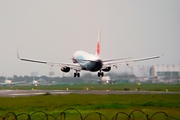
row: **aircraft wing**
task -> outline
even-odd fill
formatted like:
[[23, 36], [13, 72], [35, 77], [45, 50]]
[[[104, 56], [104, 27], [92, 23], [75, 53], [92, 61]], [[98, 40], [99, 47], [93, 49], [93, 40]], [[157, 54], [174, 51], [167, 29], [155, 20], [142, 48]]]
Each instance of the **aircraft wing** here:
[[103, 62], [103, 68], [115, 66], [113, 67], [116, 67], [120, 65], [125, 64], [129, 65], [129, 63], [137, 62], [142, 61], [153, 59], [156, 59], [162, 57], [160, 56], [151, 56], [153, 57], [149, 57], [137, 59], [133, 59], [120, 61], [113, 61], [112, 59], [112, 62]]
[[16, 84], [25, 83], [25, 81], [21, 81], [19, 82], [13, 82], [9, 83], [3, 82], [5, 83], [0, 83], [0, 85], [11, 85]]
[[26, 83], [26, 81], [20, 81], [18, 82], [12, 82], [12, 84], [17, 84], [22, 83]]
[[5, 83], [0, 83], [0, 85], [7, 84]]
[[117, 61], [121, 60], [130, 59], [132, 57], [127, 57], [125, 58], [121, 58], [115, 59], [103, 60], [102, 61], [102, 62], [106, 62]]
[[18, 52], [17, 53], [18, 60], [19, 59], [23, 61], [33, 62], [38, 63], [46, 64], [51, 66], [64, 67], [70, 67], [72, 69], [77, 70], [81, 70], [81, 66], [77, 63], [78, 64], [71, 63], [67, 63], [53, 62], [44, 61], [38, 60], [28, 59], [24, 58], [20, 58]]

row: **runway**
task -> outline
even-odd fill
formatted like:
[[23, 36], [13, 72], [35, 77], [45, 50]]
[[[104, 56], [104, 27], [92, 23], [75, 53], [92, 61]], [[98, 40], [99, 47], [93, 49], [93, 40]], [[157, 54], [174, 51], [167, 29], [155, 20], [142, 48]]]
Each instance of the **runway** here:
[[89, 90], [0, 90], [0, 97], [14, 97], [27, 96], [42, 95], [49, 94], [56, 95], [60, 95], [77, 94], [97, 94], [101, 95], [112, 94], [180, 94], [180, 92], [166, 92], [150, 91], [110, 91], [106, 90], [108, 91], [102, 90], [103, 91]]

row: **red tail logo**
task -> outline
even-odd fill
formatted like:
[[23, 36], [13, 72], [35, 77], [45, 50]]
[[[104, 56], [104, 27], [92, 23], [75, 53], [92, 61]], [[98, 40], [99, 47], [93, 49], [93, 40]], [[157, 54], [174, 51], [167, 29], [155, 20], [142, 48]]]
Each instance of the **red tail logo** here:
[[98, 42], [97, 45], [97, 55], [100, 55], [100, 42]]

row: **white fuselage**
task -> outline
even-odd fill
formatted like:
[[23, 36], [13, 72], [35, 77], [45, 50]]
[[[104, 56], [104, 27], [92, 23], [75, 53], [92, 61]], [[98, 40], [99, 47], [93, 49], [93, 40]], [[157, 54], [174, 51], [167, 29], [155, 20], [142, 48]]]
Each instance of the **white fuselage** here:
[[34, 81], [30, 84], [33, 85], [38, 86], [39, 84], [37, 80], [32, 80]]
[[111, 80], [109, 76], [104, 76], [100, 79], [102, 79], [102, 81], [107, 81]]
[[37, 84], [39, 82], [35, 80], [34, 79], [33, 84]]
[[12, 81], [10, 80], [5, 80], [5, 84], [12, 84]]
[[83, 70], [92, 71], [90, 72], [95, 72], [101, 70], [101, 69], [103, 65], [102, 60], [97, 57], [95, 56], [97, 55], [90, 54], [84, 51], [76, 51], [73, 55], [73, 63], [79, 63], [82, 69]]
[[5, 80], [3, 84], [4, 85], [13, 85], [13, 84], [11, 80]]
[[98, 83], [102, 83], [103, 82], [113, 84], [111, 83], [115, 83], [115, 80], [112, 79], [108, 76], [104, 76], [101, 78], [102, 79], [98, 81]]
[[110, 79], [111, 80], [109, 76], [104, 76], [100, 79], [103, 81], [107, 83], [109, 83]]

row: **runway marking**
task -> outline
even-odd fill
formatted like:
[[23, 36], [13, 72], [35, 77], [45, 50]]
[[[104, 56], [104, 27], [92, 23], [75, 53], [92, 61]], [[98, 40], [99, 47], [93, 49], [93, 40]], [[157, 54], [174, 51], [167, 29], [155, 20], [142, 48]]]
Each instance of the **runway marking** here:
[[52, 93], [72, 93], [70, 92], [49, 92]]
[[23, 95], [21, 96], [26, 95], [42, 95], [47, 93], [52, 94], [58, 93], [59, 94], [69, 94], [71, 92], [42, 92], [38, 93], [20, 93], [8, 94], [8, 95], [12, 96], [16, 95], [14, 96], [18, 96], [18, 95], [20, 96]]
[[11, 96], [12, 95], [35, 95], [46, 94], [44, 93], [17, 93], [13, 94], [7, 94]]
[[55, 95], [67, 95], [72, 93], [79, 94], [100, 94], [104, 95], [109, 94], [180, 94], [180, 92], [170, 92], [154, 91], [118, 91], [104, 90], [100, 91], [102, 90], [88, 90], [90, 91], [84, 90], [69, 90], [71, 91], [61, 90], [58, 91], [54, 90], [32, 90], [34, 91], [30, 90], [0, 90], [0, 96], [2, 97], [9, 96], [7, 97], [15, 96], [13, 97], [27, 96], [44, 95], [48, 94]]

